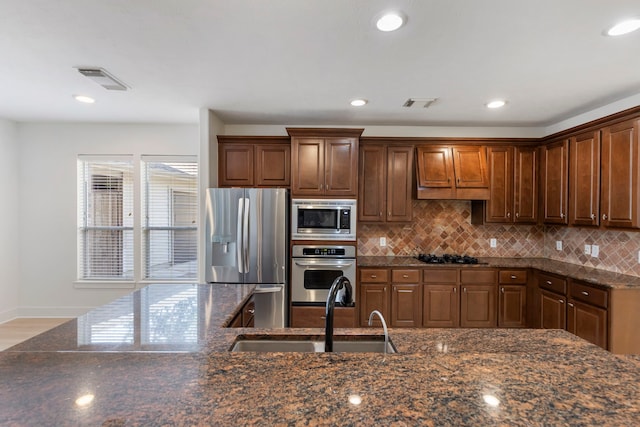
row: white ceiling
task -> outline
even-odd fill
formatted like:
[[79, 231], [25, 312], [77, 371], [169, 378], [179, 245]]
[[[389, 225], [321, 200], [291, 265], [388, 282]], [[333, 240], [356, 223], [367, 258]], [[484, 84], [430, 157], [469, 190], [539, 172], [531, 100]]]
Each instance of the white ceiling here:
[[[225, 124], [396, 125], [546, 126], [640, 92], [640, 31], [617, 38], [603, 36], [601, 31], [623, 18], [640, 15], [639, 0], [412, 0], [1, 0], [0, 5], [0, 117], [18, 121], [197, 122], [199, 108], [210, 108]], [[76, 66], [102, 66], [132, 88], [126, 92], [107, 91], [77, 72]], [[398, 31], [385, 34], [374, 29], [374, 19], [382, 10], [397, 9], [408, 15], [408, 23]], [[408, 109], [401, 106], [408, 97], [435, 97], [439, 100], [427, 109]], [[509, 104], [501, 110], [487, 110], [483, 104], [492, 98], [506, 98]], [[84, 93], [97, 99], [94, 105], [79, 104], [71, 95]], [[368, 106], [353, 108], [348, 102], [357, 96], [370, 100]]]

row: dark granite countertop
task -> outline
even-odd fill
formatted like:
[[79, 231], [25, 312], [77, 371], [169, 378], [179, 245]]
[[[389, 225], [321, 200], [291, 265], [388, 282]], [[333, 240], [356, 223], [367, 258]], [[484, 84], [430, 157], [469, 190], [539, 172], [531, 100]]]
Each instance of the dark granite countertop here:
[[[132, 425], [498, 425], [635, 425], [640, 418], [640, 366], [636, 359], [616, 356], [562, 330], [492, 329], [390, 329], [390, 336], [398, 354], [296, 353], [232, 353], [228, 352], [237, 335], [307, 335], [324, 336], [322, 329], [223, 329], [250, 295], [254, 287], [239, 285], [151, 285], [0, 353], [0, 426], [71, 425], [127, 426]], [[336, 329], [336, 340], [363, 334], [381, 336], [381, 329]]]
[[400, 256], [359, 256], [357, 260], [358, 267], [371, 267], [442, 268], [534, 268], [547, 272], [569, 277], [607, 288], [623, 289], [628, 288], [640, 288], [640, 277], [632, 276], [604, 270], [542, 258], [500, 258], [492, 257], [478, 258], [479, 263], [471, 265], [449, 264], [427, 264], [418, 260], [414, 257]]

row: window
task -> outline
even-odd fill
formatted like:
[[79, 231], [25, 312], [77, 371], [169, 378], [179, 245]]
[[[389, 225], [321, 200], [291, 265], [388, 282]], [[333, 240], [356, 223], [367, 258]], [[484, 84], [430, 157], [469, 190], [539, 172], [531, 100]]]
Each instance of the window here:
[[196, 156], [143, 156], [139, 158], [132, 156], [78, 156], [78, 278], [83, 281], [136, 281], [141, 280], [192, 281], [197, 279], [197, 199], [198, 177]]
[[192, 158], [163, 158], [143, 156], [143, 193], [142, 238], [144, 265], [144, 279], [195, 279], [197, 274], [197, 162]]
[[134, 243], [133, 190], [133, 164], [132, 159], [123, 158], [110, 160], [95, 158], [85, 158], [78, 161], [79, 200], [78, 231], [79, 263], [78, 274], [80, 279], [134, 280], [134, 262], [133, 249]]

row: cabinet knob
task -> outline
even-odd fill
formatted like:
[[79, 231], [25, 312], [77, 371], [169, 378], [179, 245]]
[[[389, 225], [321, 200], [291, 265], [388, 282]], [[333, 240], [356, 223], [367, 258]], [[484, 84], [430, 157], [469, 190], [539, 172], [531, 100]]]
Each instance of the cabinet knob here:
[[382, 217], [382, 213], [380, 210], [379, 215], [381, 217]]
[[585, 291], [582, 291], [581, 294], [585, 296], [589, 296], [589, 293]]
[[603, 214], [602, 217], [603, 220], [607, 220], [607, 218], [608, 218], [606, 214]]
[[373, 274], [372, 273], [370, 277], [373, 279], [377, 278], [377, 275]]
[[564, 304], [564, 300], [560, 299], [559, 302], [559, 303]]
[[463, 287], [463, 292], [465, 292], [466, 294], [467, 290], [466, 287]]
[[514, 280], [517, 278], [515, 275], [511, 275], [510, 277], [513, 281]]
[[560, 213], [560, 218], [563, 219], [565, 218], [565, 214], [564, 213]]
[[519, 214], [517, 211], [515, 214], [516, 219], [517, 218], [519, 218]]
[[248, 312], [250, 314], [255, 314], [255, 309], [249, 309]]
[[457, 291], [457, 290], [454, 286], [453, 291], [455, 294]]
[[408, 278], [409, 276], [407, 274], [403, 274], [403, 278]]
[[510, 212], [507, 212], [507, 216], [506, 214], [507, 218], [508, 218], [512, 217], [511, 216]]
[[551, 285], [553, 283], [551, 281], [547, 280], [546, 283], [547, 285]]
[[501, 293], [503, 293], [504, 295], [505, 291], [504, 287], [503, 286], [501, 289]]
[[574, 304], [570, 303], [568, 303], [566, 304], [570, 307], [574, 307]]
[[593, 212], [590, 216], [591, 219], [594, 220], [596, 219], [596, 216]]

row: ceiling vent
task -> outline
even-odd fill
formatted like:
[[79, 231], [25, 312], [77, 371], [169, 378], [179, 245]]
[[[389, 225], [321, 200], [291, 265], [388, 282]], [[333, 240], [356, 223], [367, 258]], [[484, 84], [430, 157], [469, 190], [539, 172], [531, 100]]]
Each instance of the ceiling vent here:
[[78, 71], [85, 76], [89, 78], [103, 87], [108, 90], [126, 91], [129, 88], [123, 83], [110, 74], [105, 70], [101, 68], [90, 68], [78, 67]]
[[437, 100], [437, 98], [408, 98], [403, 105], [403, 107], [412, 108], [427, 108]]

